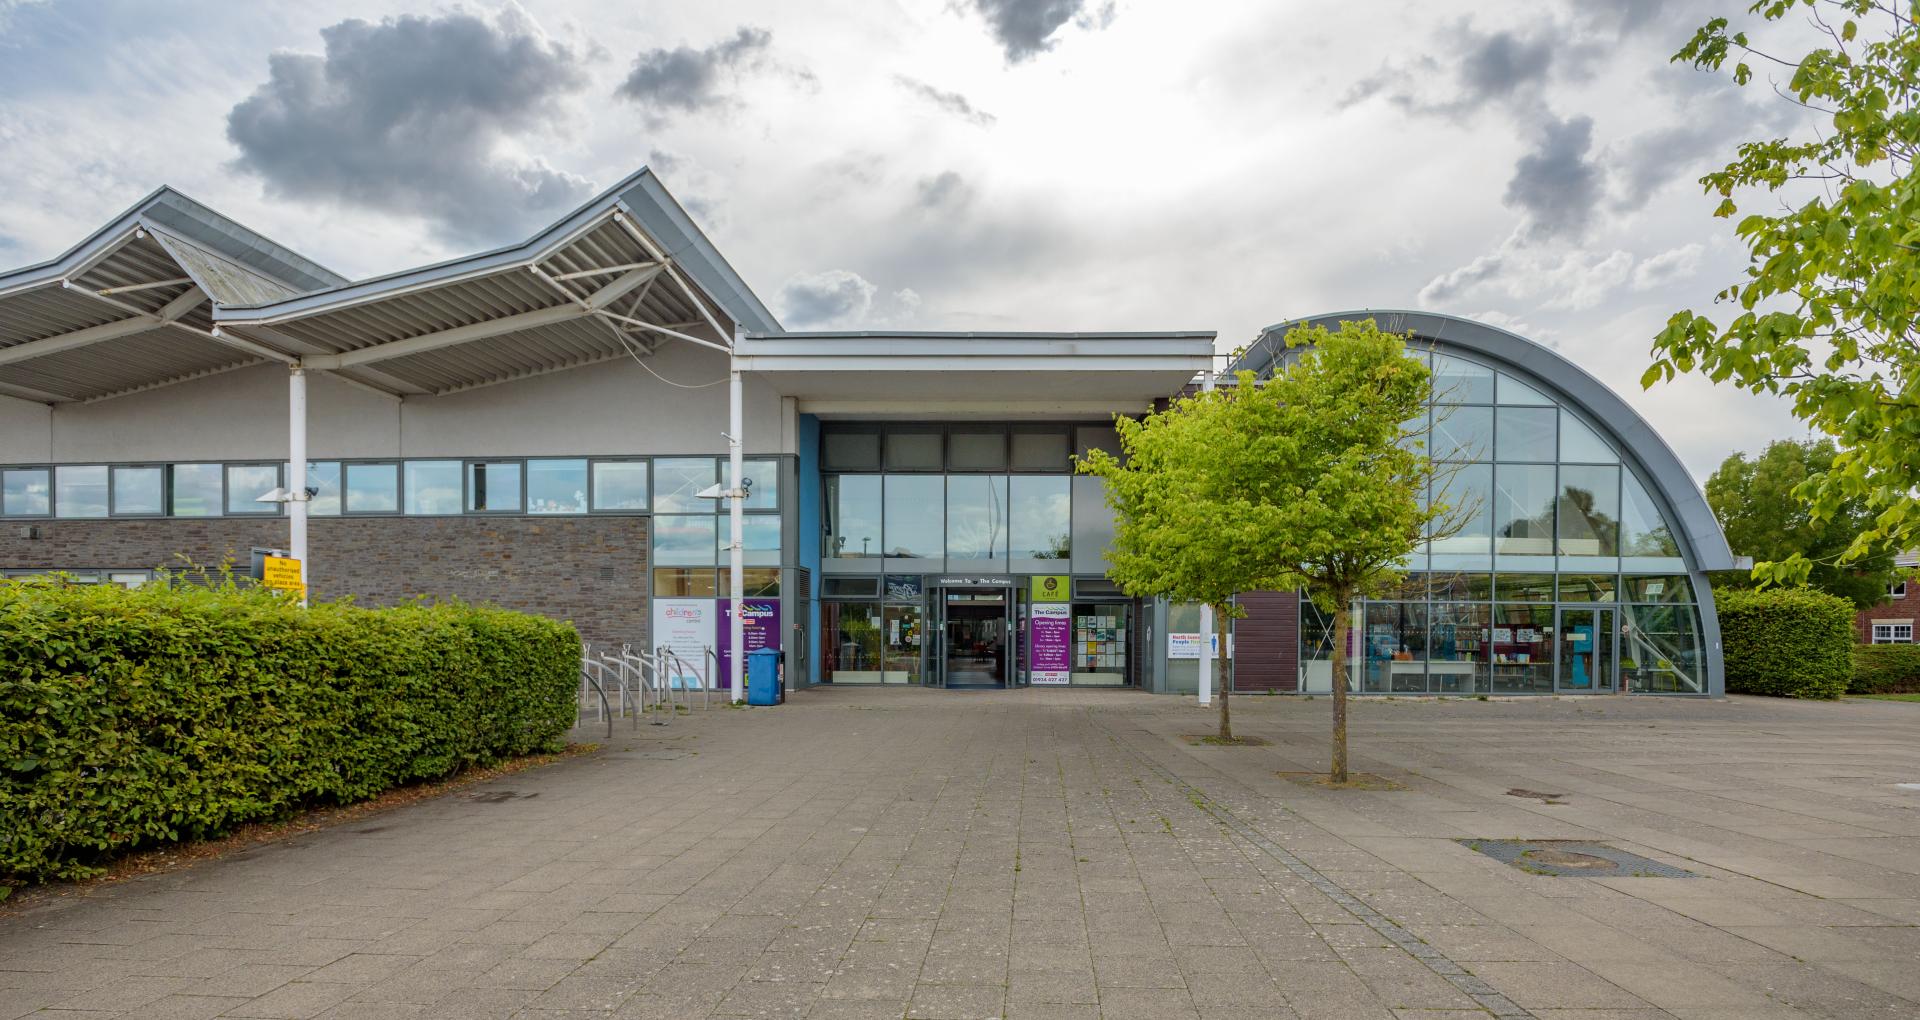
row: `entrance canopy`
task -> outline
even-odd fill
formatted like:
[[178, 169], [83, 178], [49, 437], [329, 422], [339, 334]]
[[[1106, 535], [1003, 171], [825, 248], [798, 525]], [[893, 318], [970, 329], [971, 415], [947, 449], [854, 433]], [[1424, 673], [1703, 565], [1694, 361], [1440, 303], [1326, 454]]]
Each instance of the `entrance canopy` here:
[[737, 328], [775, 330], [779, 325], [649, 171], [643, 169], [522, 244], [414, 270], [351, 282], [168, 189], [162, 189], [57, 259], [0, 276], [0, 394], [53, 404], [105, 399], [267, 362], [322, 371], [389, 396], [441, 395], [625, 357], [643, 358], [669, 338], [726, 350]]
[[1040, 333], [1036, 332], [805, 332], [745, 335], [736, 346], [742, 369], [756, 373], [782, 395], [796, 397], [801, 411], [828, 417], [855, 417], [881, 414], [898, 418], [1009, 417], [1108, 415], [1117, 410], [1141, 408], [1178, 390], [1211, 365], [1215, 332]]

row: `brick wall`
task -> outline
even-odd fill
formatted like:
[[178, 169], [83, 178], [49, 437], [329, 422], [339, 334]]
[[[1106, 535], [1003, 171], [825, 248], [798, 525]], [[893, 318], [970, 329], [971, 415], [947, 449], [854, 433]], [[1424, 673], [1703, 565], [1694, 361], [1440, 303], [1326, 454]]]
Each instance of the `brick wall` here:
[[1861, 643], [1871, 642], [1871, 628], [1874, 621], [1899, 623], [1903, 622], [1916, 624], [1920, 631], [1920, 582], [1909, 581], [1904, 595], [1890, 600], [1880, 605], [1856, 612], [1856, 636]]
[[[545, 518], [460, 516], [437, 518], [315, 518], [309, 523], [310, 577], [317, 598], [353, 595], [362, 605], [387, 605], [421, 595], [457, 597], [573, 621], [585, 639], [598, 644], [645, 643], [648, 623], [647, 518], [626, 516]], [[230, 555], [244, 572], [251, 547], [284, 547], [288, 538], [285, 518], [49, 520], [0, 524], [0, 569], [147, 569], [180, 566], [177, 554], [211, 567]], [[38, 538], [22, 537], [23, 528], [37, 531]]]

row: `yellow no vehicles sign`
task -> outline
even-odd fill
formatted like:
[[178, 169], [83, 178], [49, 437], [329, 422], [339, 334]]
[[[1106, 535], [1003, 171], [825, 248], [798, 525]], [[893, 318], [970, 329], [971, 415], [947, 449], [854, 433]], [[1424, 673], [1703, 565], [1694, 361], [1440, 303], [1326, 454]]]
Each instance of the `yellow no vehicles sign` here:
[[302, 582], [300, 561], [291, 557], [265, 556], [262, 560], [262, 582], [265, 586], [280, 590], [304, 593], [305, 586]]

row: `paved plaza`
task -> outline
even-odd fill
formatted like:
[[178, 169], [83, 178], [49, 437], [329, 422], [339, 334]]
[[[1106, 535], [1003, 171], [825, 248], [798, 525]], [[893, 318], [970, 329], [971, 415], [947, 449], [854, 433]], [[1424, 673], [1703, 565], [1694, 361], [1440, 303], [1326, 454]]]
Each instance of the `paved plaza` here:
[[[44, 901], [0, 919], [0, 1017], [622, 1017], [908, 1018], [1465, 1020], [1480, 1015], [1592, 1020], [1920, 1017], [1920, 793], [1894, 784], [1920, 781], [1920, 704], [1662, 700], [1356, 701], [1355, 766], [1402, 789], [1331, 791], [1295, 774], [1325, 768], [1326, 699], [1236, 698], [1236, 729], [1273, 742], [1253, 749], [1189, 745], [1213, 717], [1190, 701], [1128, 692], [833, 690], [797, 694], [779, 709], [700, 711], [664, 727], [625, 725], [597, 752], [178, 872]], [[1492, 859], [1463, 842], [1509, 838], [1595, 841], [1688, 871], [1692, 877], [1553, 877]]]

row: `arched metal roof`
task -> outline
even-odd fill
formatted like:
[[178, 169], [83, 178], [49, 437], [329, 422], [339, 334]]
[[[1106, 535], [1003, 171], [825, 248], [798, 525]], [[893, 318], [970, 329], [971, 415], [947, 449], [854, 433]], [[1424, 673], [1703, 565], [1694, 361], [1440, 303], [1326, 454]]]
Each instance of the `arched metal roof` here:
[[1735, 569], [1736, 563], [1724, 535], [1702, 493], [1672, 448], [1630, 405], [1588, 372], [1545, 346], [1498, 327], [1457, 316], [1422, 311], [1367, 309], [1311, 316], [1267, 326], [1256, 341], [1228, 370], [1265, 372], [1279, 352], [1277, 345], [1260, 342], [1300, 325], [1336, 328], [1340, 322], [1373, 319], [1381, 330], [1414, 336], [1479, 357], [1541, 385], [1558, 399], [1576, 408], [1633, 461], [1678, 532], [1692, 569], [1706, 571]]

